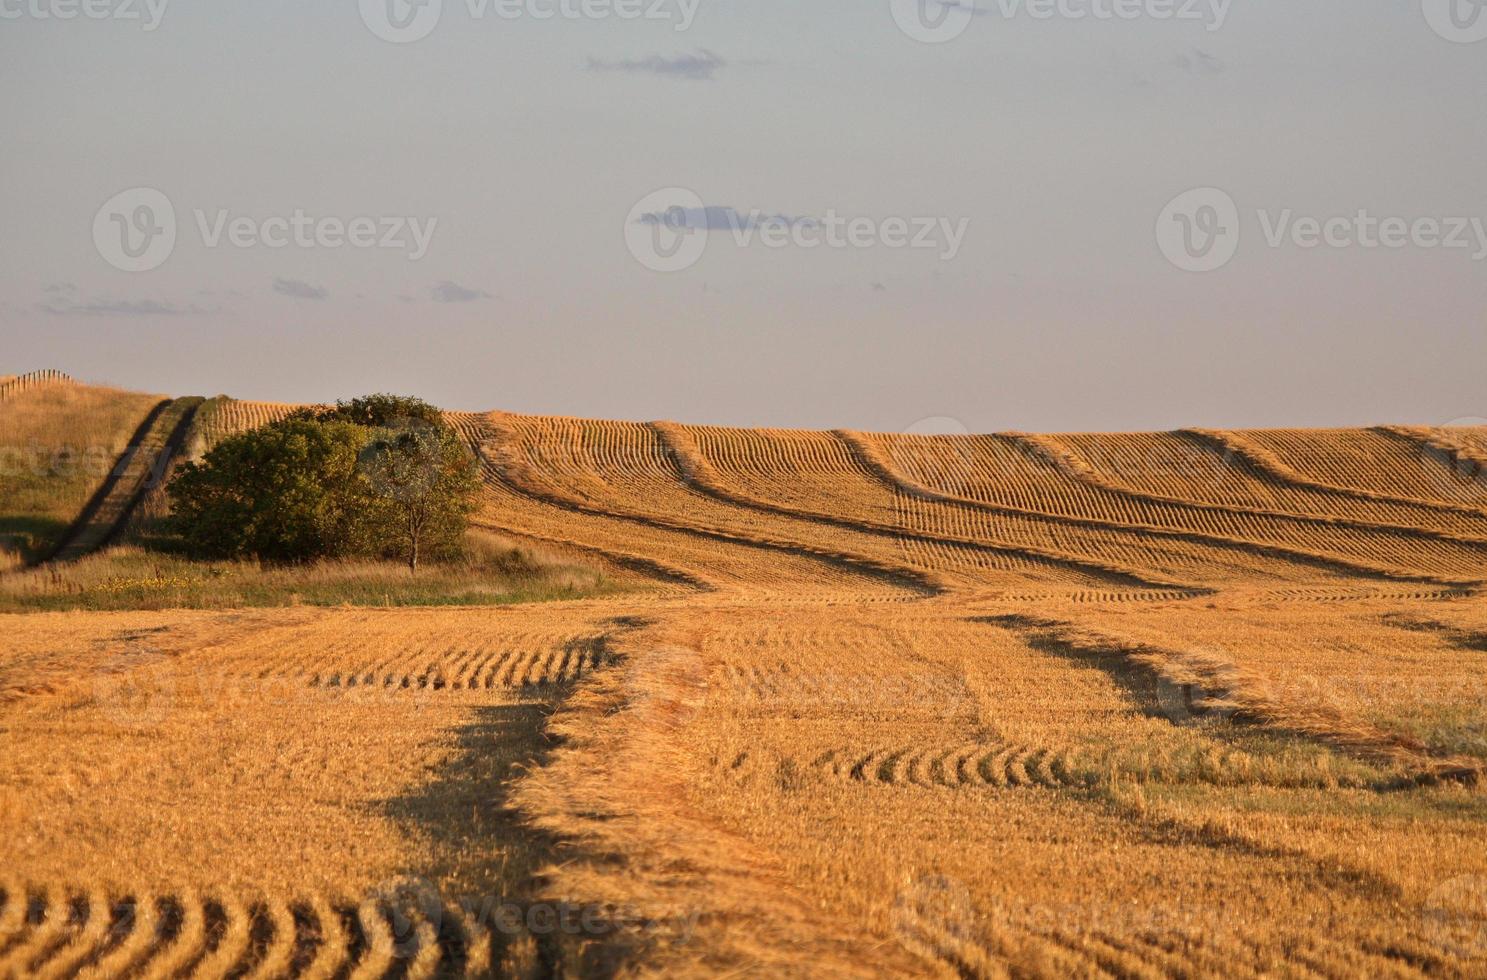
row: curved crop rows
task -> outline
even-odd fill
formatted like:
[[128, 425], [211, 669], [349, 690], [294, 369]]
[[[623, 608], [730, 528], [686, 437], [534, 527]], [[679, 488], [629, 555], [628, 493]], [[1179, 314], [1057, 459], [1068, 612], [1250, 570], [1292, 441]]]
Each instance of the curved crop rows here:
[[[915, 437], [897, 437], [880, 448], [863, 436], [854, 436], [870, 452], [877, 451], [884, 460], [884, 468], [941, 497], [1062, 522], [1066, 526], [1073, 521], [1090, 530], [1117, 529], [1148, 539], [1179, 540], [1204, 547], [1332, 570], [1348, 575], [1450, 582], [1475, 580], [1487, 557], [1483, 542], [1442, 539], [1441, 535], [1408, 529], [1342, 527], [1282, 514], [1253, 514], [1165, 501], [1103, 486], [1079, 475], [1079, 469], [1049, 453], [1045, 445], [1024, 436], [977, 437], [962, 447]], [[1009, 485], [1020, 492], [1008, 500]], [[1008, 480], [1007, 473], [1022, 473], [1020, 478]]]
[[[865, 437], [844, 434], [686, 428], [686, 433], [729, 492], [768, 505], [853, 521], [875, 528], [899, 528], [900, 550], [905, 559], [933, 564], [938, 558], [924, 542], [937, 540], [984, 543], [1034, 560], [1085, 572], [1087, 586], [1091, 575], [1137, 587], [1191, 590], [1204, 588], [1235, 561], [1252, 574], [1263, 574], [1249, 556], [1225, 554], [1214, 549], [1174, 548], [1119, 527], [1082, 527], [1083, 533], [1069, 533], [1071, 525], [1056, 516], [1014, 508], [986, 509], [974, 502], [951, 499], [904, 483]], [[983, 581], [981, 587], [1015, 587], [1016, 582]], [[1286, 575], [1285, 567], [1269, 562], [1273, 574]]]
[[[1467, 565], [1473, 567], [1487, 548], [1487, 537], [1442, 530], [1434, 523], [1409, 524], [1320, 513], [1296, 514], [1260, 507], [1217, 504], [1186, 499], [1166, 493], [1134, 491], [1108, 479], [1082, 457], [1051, 436], [1021, 436], [1027, 444], [1059, 466], [1068, 475], [1146, 512], [1143, 516], [1155, 523], [1259, 540], [1302, 542], [1318, 551], [1345, 554], [1359, 550], [1359, 540], [1366, 546], [1361, 552], [1363, 559], [1389, 555], [1391, 544], [1397, 547], [1400, 540], [1440, 543], [1462, 552]], [[1487, 513], [1480, 530], [1487, 535]]]
[[1484, 509], [1476, 479], [1467, 479], [1444, 464], [1440, 452], [1402, 438], [1397, 431], [1378, 429], [1370, 430], [1338, 430], [1336, 442], [1309, 434], [1309, 430], [1241, 431], [1187, 430], [1191, 437], [1207, 441], [1278, 480], [1307, 488], [1407, 507], [1423, 507], [1443, 513], [1479, 517]]
[[[980, 444], [995, 451], [985, 456], [958, 446], [921, 442], [906, 448], [901, 440], [876, 439], [856, 433], [841, 433], [884, 481], [906, 490], [921, 512], [926, 504], [950, 505], [997, 516], [999, 526], [1014, 522], [1043, 537], [1099, 548], [1101, 554], [1128, 564], [1160, 564], [1176, 575], [1185, 569], [1189, 579], [1206, 580], [1216, 585], [1267, 577], [1288, 579], [1325, 577], [1394, 579], [1449, 584], [1479, 582], [1480, 561], [1470, 556], [1440, 555], [1437, 541], [1422, 551], [1432, 557], [1425, 569], [1397, 563], [1384, 564], [1308, 550], [1306, 541], [1292, 544], [1233, 537], [1218, 530], [1185, 530], [1146, 522], [1129, 513], [1107, 508], [1097, 489], [1059, 476], [1053, 462], [1021, 447], [1001, 446], [991, 436]], [[1005, 502], [1004, 495], [1009, 486], [1015, 491], [1030, 492], [1038, 506]], [[1033, 478], [1007, 481], [1006, 471], [1034, 470]], [[1076, 509], [1058, 501], [1065, 498], [1083, 501]]]
[[[650, 562], [712, 588], [732, 578], [675, 558], [686, 550], [677, 535], [689, 537], [713, 555], [784, 552], [881, 581], [897, 581], [912, 594], [1002, 591], [1008, 594], [1125, 590], [1197, 594], [1235, 585], [1339, 586], [1367, 579], [1461, 587], [1487, 576], [1487, 521], [1452, 512], [1455, 520], [1429, 522], [1440, 511], [1391, 504], [1337, 491], [1297, 489], [1290, 500], [1217, 502], [1186, 491], [1176, 479], [1161, 493], [1108, 478], [1068, 443], [1033, 436], [921, 437], [720, 428], [497, 415], [450, 417], [482, 455], [492, 504], [485, 519], [516, 532], [600, 549], [619, 560]], [[605, 548], [593, 532], [613, 526], [625, 547]], [[1264, 483], [1246, 462], [1236, 470], [1252, 486]]]
[[899, 785], [956, 787], [983, 786], [1007, 788], [1030, 787], [1056, 788], [1081, 784], [1070, 750], [1003, 744], [970, 744], [955, 746], [910, 746], [881, 749], [863, 753], [830, 753], [829, 757], [818, 762], [837, 777], [864, 783]]
[[[1480, 976], [1487, 750], [1482, 743], [1487, 513], [1430, 486], [1438, 473], [1470, 478], [1485, 457], [1476, 431], [925, 437], [447, 413], [480, 468], [479, 528], [586, 554], [655, 579], [657, 588], [554, 603], [478, 608], [315, 608], [13, 617], [0, 663], [0, 782], [21, 805], [0, 807], [0, 861], [17, 876], [0, 884], [0, 975], [170, 977], [718, 976]], [[500, 929], [488, 909], [504, 896], [599, 916], [568, 937]], [[219, 401], [200, 415], [202, 443], [282, 416], [293, 407]]]
[[1054, 447], [1059, 462], [1071, 462], [1089, 477], [1122, 489], [1178, 500], [1258, 512], [1320, 518], [1330, 523], [1346, 522], [1421, 529], [1464, 538], [1487, 539], [1487, 512], [1463, 511], [1425, 501], [1415, 502], [1369, 496], [1342, 488], [1328, 489], [1317, 484], [1289, 479], [1258, 465], [1229, 445], [1191, 433], [1136, 433], [1112, 435], [1066, 435], [1038, 437]]
[[450, 416], [481, 460], [485, 497], [480, 519], [485, 526], [590, 549], [618, 562], [636, 566], [659, 565], [671, 579], [684, 581], [704, 590], [725, 590], [742, 598], [766, 596], [811, 602], [832, 594], [867, 602], [921, 598], [934, 588], [915, 576], [880, 568], [820, 549], [794, 546], [785, 541], [755, 539], [736, 530], [716, 529], [688, 520], [689, 515], [653, 517], [623, 507], [611, 509], [560, 488], [528, 471], [502, 431], [503, 417]]
[[228, 436], [258, 428], [280, 420], [297, 410], [308, 406], [266, 402], [244, 401], [228, 398], [220, 398], [211, 401], [199, 420], [195, 432], [197, 446], [200, 452], [207, 452], [220, 441]]
[[428, 978], [438, 975], [486, 976], [508, 938], [459, 906], [374, 896], [358, 900], [314, 894], [289, 897], [198, 896], [189, 892], [154, 894], [46, 884], [27, 886], [14, 881], [4, 884], [0, 967], [8, 976], [103, 978], [128, 976], [152, 980], [171, 978], [388, 977]]

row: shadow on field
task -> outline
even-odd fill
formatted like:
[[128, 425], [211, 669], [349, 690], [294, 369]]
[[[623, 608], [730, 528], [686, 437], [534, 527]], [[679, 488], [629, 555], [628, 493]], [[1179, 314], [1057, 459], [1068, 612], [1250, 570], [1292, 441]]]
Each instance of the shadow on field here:
[[440, 976], [465, 976], [471, 957], [454, 912], [490, 933], [493, 975], [530, 977], [607, 976], [613, 972], [592, 961], [600, 944], [584, 944], [580, 911], [534, 902], [535, 874], [553, 859], [555, 840], [524, 822], [510, 805], [511, 788], [524, 771], [542, 766], [555, 743], [545, 732], [546, 722], [564, 692], [557, 686], [542, 685], [511, 691], [511, 703], [478, 706], [471, 721], [455, 730], [458, 754], [438, 767], [411, 793], [386, 801], [384, 812], [431, 846], [432, 862], [406, 870], [410, 878], [433, 885], [444, 908], [439, 941], [444, 950]]
[[1043, 634], [1041, 621], [1012, 613], [1008, 615], [970, 617], [970, 622], [992, 626], [1015, 633], [1022, 642], [1035, 651], [1059, 658], [1081, 669], [1092, 669], [1104, 673], [1120, 691], [1132, 708], [1147, 717], [1173, 721], [1173, 708], [1187, 708], [1192, 692], [1180, 691], [1182, 700], [1174, 704], [1172, 685], [1165, 683], [1151, 668], [1131, 662], [1126, 652], [1094, 643], [1080, 645], [1066, 639]]

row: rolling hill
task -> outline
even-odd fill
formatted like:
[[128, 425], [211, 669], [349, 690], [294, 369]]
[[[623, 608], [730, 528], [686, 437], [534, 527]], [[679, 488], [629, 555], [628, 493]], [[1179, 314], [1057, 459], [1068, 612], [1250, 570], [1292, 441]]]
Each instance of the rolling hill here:
[[[56, 975], [219, 976], [652, 975], [882, 976], [1480, 976], [1487, 967], [1487, 602], [1487, 430], [1418, 428], [945, 436], [621, 422], [495, 412], [447, 414], [481, 464], [480, 529], [648, 580], [644, 592], [495, 609], [309, 609], [6, 615], [0, 698], [4, 721], [0, 969]], [[133, 519], [163, 507], [155, 471], [294, 406], [111, 395], [92, 408], [121, 474], [58, 497], [49, 519], [71, 523], [59, 559], [119, 541]], [[0, 389], [0, 433], [64, 443], [74, 428], [5, 420], [69, 386]], [[589, 925], [541, 927], [530, 911], [591, 912]], [[30, 497], [0, 495], [1, 520], [35, 519]], [[511, 929], [491, 911], [508, 899], [523, 911]]]

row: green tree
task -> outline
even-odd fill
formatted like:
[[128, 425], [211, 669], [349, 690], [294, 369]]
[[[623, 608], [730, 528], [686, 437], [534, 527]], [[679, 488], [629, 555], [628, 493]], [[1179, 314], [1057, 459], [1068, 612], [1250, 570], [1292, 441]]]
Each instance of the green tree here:
[[407, 427], [413, 425], [424, 425], [440, 428], [447, 427], [440, 410], [419, 398], [380, 393], [347, 400], [338, 401], [334, 407], [300, 409], [293, 417], [317, 421], [342, 421], [371, 428]]
[[437, 410], [416, 399], [377, 395], [338, 404], [335, 409], [303, 410], [282, 421], [225, 439], [199, 462], [185, 465], [169, 487], [175, 524], [188, 551], [203, 557], [253, 557], [270, 561], [301, 561], [324, 557], [363, 556], [403, 560], [416, 572], [422, 560], [455, 558], [461, 553], [478, 483], [473, 457]]
[[369, 430], [344, 422], [322, 422], [292, 419], [224, 439], [198, 463], [187, 463], [168, 487], [175, 521], [188, 550], [203, 556], [231, 558], [250, 556], [272, 561], [296, 561], [354, 553], [365, 534], [362, 526], [380, 505], [358, 470], [359, 455], [369, 440]]
[[381, 520], [394, 533], [384, 540], [393, 542], [392, 549], [409, 564], [410, 572], [416, 573], [422, 557], [450, 558], [460, 553], [469, 515], [474, 510], [473, 497], [478, 484], [473, 458], [454, 432], [445, 425], [414, 424], [380, 431], [362, 453], [361, 470], [374, 496], [384, 505]]

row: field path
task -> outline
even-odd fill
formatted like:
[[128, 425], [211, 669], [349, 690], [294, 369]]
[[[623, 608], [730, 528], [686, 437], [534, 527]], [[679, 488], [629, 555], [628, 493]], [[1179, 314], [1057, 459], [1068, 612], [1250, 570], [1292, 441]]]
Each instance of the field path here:
[[112, 542], [122, 532], [145, 497], [159, 487], [172, 462], [182, 451], [197, 409], [203, 398], [178, 398], [163, 402], [144, 420], [124, 453], [115, 463], [106, 480], [91, 499], [49, 560], [60, 562], [73, 561]]

